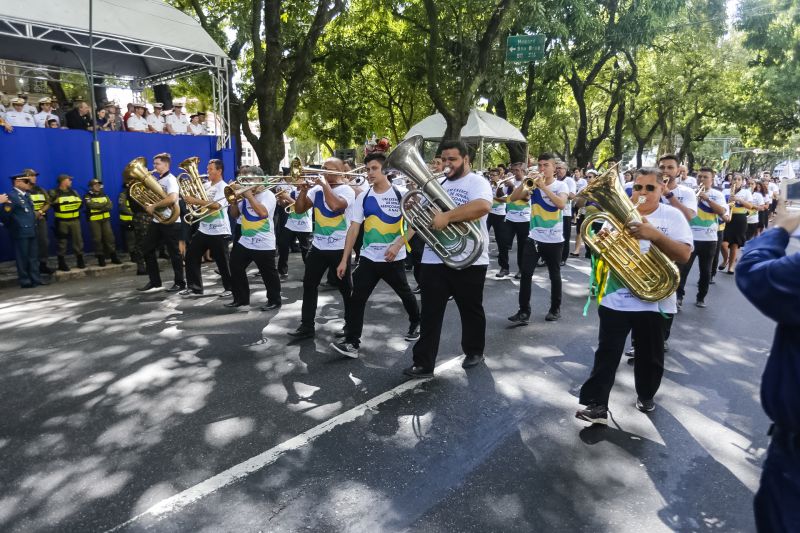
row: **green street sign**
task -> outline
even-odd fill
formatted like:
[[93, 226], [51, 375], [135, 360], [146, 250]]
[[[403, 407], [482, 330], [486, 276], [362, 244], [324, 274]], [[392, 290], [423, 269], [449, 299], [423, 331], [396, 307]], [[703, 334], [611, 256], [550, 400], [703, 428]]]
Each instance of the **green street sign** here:
[[529, 62], [539, 60], [544, 57], [545, 47], [545, 39], [543, 35], [516, 35], [507, 37], [506, 62]]

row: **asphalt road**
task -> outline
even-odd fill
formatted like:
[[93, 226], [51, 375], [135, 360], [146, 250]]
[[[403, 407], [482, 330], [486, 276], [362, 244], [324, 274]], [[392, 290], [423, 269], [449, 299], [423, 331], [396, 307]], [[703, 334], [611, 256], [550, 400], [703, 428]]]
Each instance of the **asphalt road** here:
[[596, 342], [596, 306], [583, 316], [589, 263], [572, 259], [563, 271], [565, 298], [560, 322], [545, 323], [548, 284], [545, 269], [535, 275], [532, 324], [511, 329], [505, 317], [516, 311], [517, 285], [511, 280], [487, 280], [484, 299], [488, 319], [486, 364], [465, 372], [460, 366], [459, 323], [454, 304], [448, 309], [436, 379], [408, 384], [400, 371], [411, 363], [409, 345], [402, 338], [408, 325], [398, 298], [382, 283], [370, 302], [360, 360], [350, 360], [331, 353], [327, 346], [343, 322], [338, 292], [321, 292], [316, 339], [290, 343], [285, 333], [298, 325], [301, 266], [295, 253], [290, 281], [284, 284], [284, 307], [277, 313], [259, 312], [264, 287], [254, 294], [250, 310], [227, 310], [216, 296], [221, 289], [210, 268], [206, 266], [207, 296], [189, 299], [163, 293], [139, 294], [132, 290], [144, 280], [126, 275], [62, 283], [33, 291], [11, 289], [0, 292], [2, 371], [0, 375], [0, 480], [0, 530], [17, 532], [172, 531], [359, 531], [479, 532], [502, 531], [753, 531], [752, 502], [766, 445], [768, 421], [760, 408], [758, 388], [774, 325], [756, 312], [737, 291], [732, 276], [718, 275], [704, 310], [692, 306], [696, 269], [687, 285], [687, 304], [676, 319], [657, 409], [649, 416], [635, 410], [631, 366], [622, 362], [611, 398], [612, 421], [607, 429], [589, 428], [574, 418], [577, 391], [589, 371]]

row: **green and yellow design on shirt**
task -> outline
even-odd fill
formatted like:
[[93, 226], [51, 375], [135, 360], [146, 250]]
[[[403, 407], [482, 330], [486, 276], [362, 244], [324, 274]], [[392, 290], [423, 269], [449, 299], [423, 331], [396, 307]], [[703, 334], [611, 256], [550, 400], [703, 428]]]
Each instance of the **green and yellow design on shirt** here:
[[314, 201], [314, 234], [324, 236], [330, 236], [338, 231], [342, 231], [346, 232], [347, 228], [347, 222], [345, 216], [345, 210], [330, 211], [325, 204], [323, 194], [316, 194]]
[[252, 237], [260, 233], [266, 233], [270, 231], [270, 221], [269, 216], [262, 218], [255, 214], [250, 214], [246, 207], [246, 201], [243, 201], [240, 210], [242, 215], [241, 222], [241, 228], [242, 236], [247, 237]]
[[531, 198], [531, 209], [530, 228], [552, 228], [562, 222], [562, 217], [561, 210], [555, 206], [547, 204], [544, 199], [540, 190], [538, 188], [533, 191]]
[[385, 213], [380, 207], [377, 200], [374, 196], [368, 196], [364, 202], [364, 233], [363, 244], [365, 248], [371, 244], [389, 244], [395, 241], [401, 234], [402, 216], [391, 216]]

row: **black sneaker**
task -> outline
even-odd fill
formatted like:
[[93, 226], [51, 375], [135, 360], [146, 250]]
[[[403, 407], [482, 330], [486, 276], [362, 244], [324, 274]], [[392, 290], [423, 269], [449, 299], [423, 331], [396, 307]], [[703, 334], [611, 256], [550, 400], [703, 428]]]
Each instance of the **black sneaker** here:
[[519, 311], [513, 315], [508, 317], [508, 320], [514, 323], [519, 324], [528, 324], [530, 317], [530, 313], [528, 312]]
[[508, 276], [509, 274], [509, 270], [507, 269], [500, 269], [498, 273], [494, 276], [497, 278], [504, 278]]
[[165, 290], [169, 293], [179, 292], [186, 289], [186, 284], [174, 283], [172, 286]]
[[286, 281], [290, 278], [289, 277], [288, 273], [283, 273], [279, 274], [279, 279], [282, 281]]
[[145, 286], [138, 288], [137, 287], [137, 291], [143, 292], [147, 292], [155, 289], [159, 289], [163, 286], [160, 284], [154, 284], [150, 282], [148, 282]]
[[695, 304], [697, 308], [706, 308], [707, 306], [704, 300], [697, 300]]
[[301, 325], [294, 331], [289, 333], [289, 337], [290, 336], [296, 339], [302, 339], [311, 338], [315, 336], [315, 328], [308, 327]]
[[576, 418], [595, 424], [608, 425], [608, 409], [606, 405], [590, 404], [584, 408], [578, 410], [575, 414]]
[[403, 374], [410, 377], [416, 379], [433, 378], [433, 370], [429, 370], [419, 366], [413, 366], [403, 370]]
[[358, 347], [351, 343], [342, 342], [340, 343], [331, 343], [330, 346], [333, 350], [347, 357], [355, 359], [359, 357]]
[[637, 397], [636, 404], [636, 408], [642, 412], [648, 413], [654, 411], [655, 407], [655, 403], [652, 399], [648, 400], [643, 400]]
[[522, 275], [521, 272], [518, 272], [514, 275], [514, 279], [517, 280], [521, 280]]
[[270, 311], [279, 310], [283, 304], [279, 303], [268, 303], [262, 306], [261, 305], [260, 310], [265, 312]]
[[178, 294], [182, 296], [197, 295], [202, 295], [203, 293], [202, 291], [194, 289], [192, 289], [186, 288], [188, 289], [181, 290]]
[[547, 313], [547, 314], [545, 318], [546, 321], [557, 321], [560, 317], [560, 311], [558, 310], [552, 310]]
[[421, 289], [418, 284], [411, 292], [414, 294], [419, 294], [421, 293]]
[[481, 355], [466, 355], [462, 363], [462, 368], [466, 368], [465, 369], [474, 367], [484, 361], [484, 357], [481, 353]]
[[409, 327], [408, 331], [404, 338], [405, 340], [410, 342], [418, 340], [420, 337], [419, 327], [419, 323], [411, 323]]
[[716, 284], [713, 274], [710, 278], [709, 283], [711, 285]]

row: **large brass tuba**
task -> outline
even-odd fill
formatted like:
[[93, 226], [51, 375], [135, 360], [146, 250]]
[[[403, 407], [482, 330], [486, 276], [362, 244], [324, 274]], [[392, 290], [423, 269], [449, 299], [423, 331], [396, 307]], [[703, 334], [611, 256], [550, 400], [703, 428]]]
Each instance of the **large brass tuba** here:
[[[122, 174], [124, 182], [133, 182], [130, 187], [129, 192], [129, 196], [140, 205], [144, 207], [149, 204], [154, 204], [164, 199], [167, 195], [159, 183], [153, 176], [153, 171], [147, 170], [146, 161], [144, 157], [138, 157], [130, 162], [124, 169]], [[163, 207], [154, 211], [153, 215], [163, 224], [171, 224], [176, 221], [180, 213], [176, 205], [167, 207]], [[168, 210], [170, 211], [169, 215], [164, 213]]]
[[[661, 250], [652, 244], [646, 253], [641, 252], [638, 239], [632, 236], [626, 226], [630, 222], [643, 220], [641, 216], [621, 186], [614, 166], [593, 180], [579, 195], [598, 204], [600, 210], [586, 216], [581, 227], [582, 236], [587, 246], [607, 263], [610, 269], [629, 290], [639, 299], [650, 302], [662, 300], [676, 291], [679, 283], [679, 269]], [[613, 231], [596, 235], [590, 233], [592, 223], [598, 221], [606, 221], [613, 227]]]
[[469, 266], [481, 256], [485, 245], [478, 223], [474, 221], [452, 223], [440, 231], [431, 229], [431, 224], [435, 215], [441, 212], [456, 209], [456, 205], [427, 166], [420, 153], [420, 147], [423, 141], [422, 136], [414, 136], [402, 142], [391, 152], [384, 165], [386, 169], [397, 169], [416, 184], [417, 188], [406, 193], [401, 200], [401, 211], [406, 221], [421, 237], [441, 259], [445, 265], [455, 269], [462, 269]]

